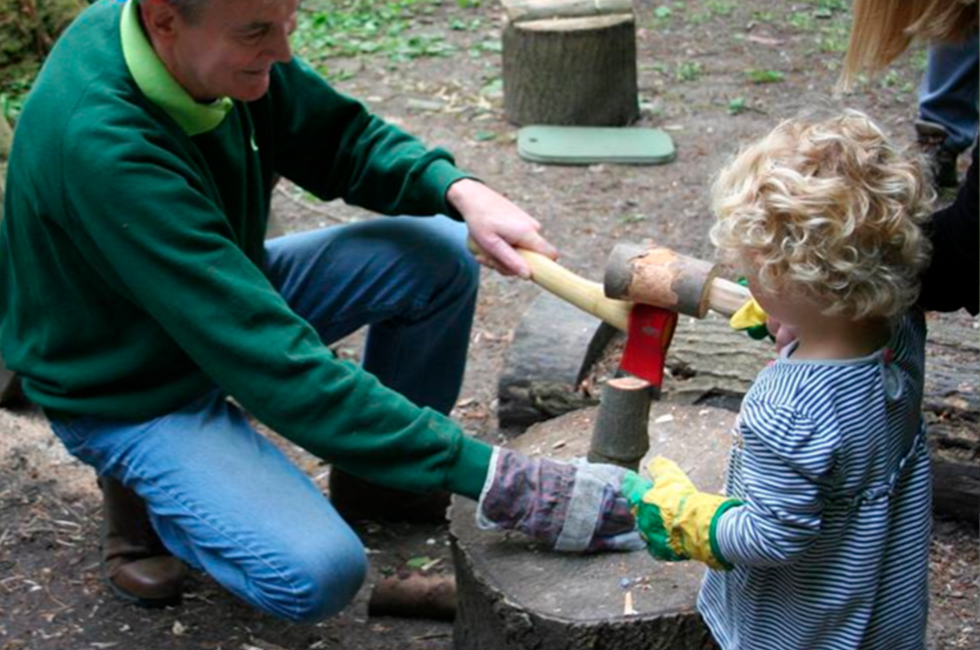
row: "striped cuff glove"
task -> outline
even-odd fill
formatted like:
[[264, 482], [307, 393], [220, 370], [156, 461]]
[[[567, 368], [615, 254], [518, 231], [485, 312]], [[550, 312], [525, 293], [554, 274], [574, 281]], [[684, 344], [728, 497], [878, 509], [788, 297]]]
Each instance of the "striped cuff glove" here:
[[592, 552], [608, 550], [639, 550], [646, 546], [640, 537], [628, 501], [619, 493], [626, 470], [615, 466], [594, 464], [579, 460], [569, 463], [543, 458], [531, 458], [513, 450], [498, 447], [494, 449], [487, 478], [477, 507], [477, 524], [482, 529], [507, 529], [518, 530], [556, 550], [575, 552]]

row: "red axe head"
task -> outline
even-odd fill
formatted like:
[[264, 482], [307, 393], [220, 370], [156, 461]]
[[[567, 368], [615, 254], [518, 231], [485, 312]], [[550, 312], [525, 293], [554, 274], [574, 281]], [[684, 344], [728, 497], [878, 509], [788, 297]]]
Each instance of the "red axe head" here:
[[677, 323], [678, 313], [650, 305], [636, 303], [630, 311], [626, 344], [620, 366], [621, 370], [641, 378], [658, 388], [662, 385], [667, 351]]

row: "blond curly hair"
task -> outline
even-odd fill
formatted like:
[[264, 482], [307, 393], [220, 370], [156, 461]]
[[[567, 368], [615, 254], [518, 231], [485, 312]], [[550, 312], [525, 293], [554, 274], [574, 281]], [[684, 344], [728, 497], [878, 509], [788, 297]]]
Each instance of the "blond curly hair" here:
[[713, 210], [718, 218], [709, 235], [723, 259], [752, 271], [765, 291], [805, 297], [828, 315], [845, 315], [855, 320], [898, 315], [912, 305], [919, 294], [918, 274], [928, 262], [930, 246], [920, 227], [930, 213], [935, 194], [924, 179], [918, 159], [902, 154], [868, 117], [854, 110], [829, 119], [802, 118], [784, 121], [762, 140], [745, 148], [720, 173], [712, 188]]

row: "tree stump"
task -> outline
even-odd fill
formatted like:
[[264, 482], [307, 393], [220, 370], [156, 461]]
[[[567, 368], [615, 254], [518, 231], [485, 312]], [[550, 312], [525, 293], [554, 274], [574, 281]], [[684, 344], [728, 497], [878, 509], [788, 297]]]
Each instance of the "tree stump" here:
[[631, 13], [593, 16], [555, 18], [522, 22], [507, 21], [503, 31], [503, 79], [505, 114], [508, 120], [517, 125], [539, 124], [597, 126], [623, 126], [635, 121], [639, 115], [636, 56], [635, 22]]
[[[657, 563], [645, 552], [588, 555], [551, 553], [521, 535], [479, 530], [475, 523], [475, 502], [456, 498], [451, 513], [451, 534], [457, 582], [457, 610], [453, 641], [457, 650], [512, 650], [538, 648], [553, 650], [668, 650], [705, 650], [716, 647], [694, 606], [704, 568], [699, 563]], [[651, 454], [663, 454], [678, 462], [702, 490], [721, 492], [735, 414], [721, 409], [655, 402], [651, 406], [649, 425]], [[525, 453], [566, 459], [587, 454], [597, 410], [589, 407], [534, 426], [510, 444]], [[637, 612], [628, 614], [627, 603]]]

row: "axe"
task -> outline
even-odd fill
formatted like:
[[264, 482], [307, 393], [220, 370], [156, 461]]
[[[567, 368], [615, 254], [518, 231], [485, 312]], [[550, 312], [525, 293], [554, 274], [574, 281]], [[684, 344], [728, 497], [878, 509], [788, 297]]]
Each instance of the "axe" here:
[[[709, 309], [729, 317], [751, 298], [747, 289], [733, 282], [717, 277], [717, 268], [714, 264], [682, 255], [665, 247], [618, 244], [607, 261], [603, 285], [585, 279], [545, 256], [528, 250], [516, 249], [530, 267], [532, 281], [551, 293], [628, 334], [620, 368], [659, 388], [663, 378], [665, 356], [679, 313], [703, 319]], [[478, 245], [470, 239], [467, 246], [475, 253], [481, 252]]]

